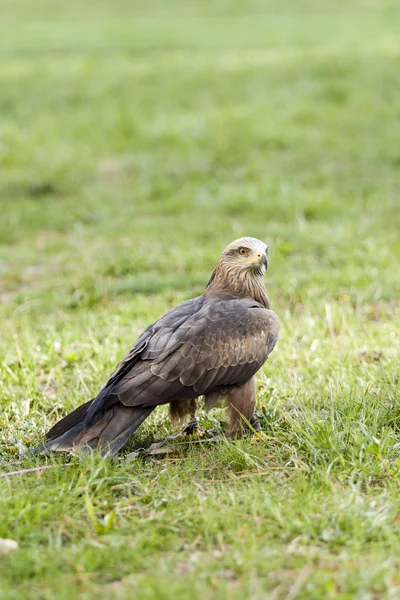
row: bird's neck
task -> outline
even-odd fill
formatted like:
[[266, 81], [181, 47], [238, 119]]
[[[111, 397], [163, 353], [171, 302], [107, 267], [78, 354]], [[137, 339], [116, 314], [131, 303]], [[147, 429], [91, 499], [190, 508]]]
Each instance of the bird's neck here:
[[253, 298], [265, 307], [269, 309], [271, 305], [265, 288], [263, 274], [251, 272], [250, 270], [242, 272], [239, 277], [235, 274], [231, 274], [224, 269], [218, 264], [208, 283], [206, 290], [206, 295], [221, 294], [232, 294], [241, 296], [245, 298]]

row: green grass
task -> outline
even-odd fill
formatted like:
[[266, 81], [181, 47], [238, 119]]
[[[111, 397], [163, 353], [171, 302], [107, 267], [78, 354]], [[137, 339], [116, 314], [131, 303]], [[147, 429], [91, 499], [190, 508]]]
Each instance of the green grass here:
[[[49, 464], [55, 468], [0, 480], [0, 536], [18, 540], [20, 549], [0, 560], [0, 599], [111, 598], [163, 599], [393, 599], [400, 596], [400, 401], [399, 397], [400, 113], [400, 12], [395, 1], [254, 0], [249, 2], [113, 1], [53, 3], [48, 0], [2, 2], [0, 24], [0, 374], [0, 456], [2, 473]], [[176, 303], [201, 292], [223, 246], [242, 234], [260, 237], [270, 244], [269, 296], [283, 326], [278, 346], [258, 377], [258, 404], [266, 439], [254, 445], [250, 440], [176, 443], [172, 455], [127, 460], [127, 451], [115, 462], [94, 457], [55, 457], [23, 458], [19, 453], [37, 442], [46, 429], [69, 410], [93, 396], [142, 329]], [[166, 437], [171, 430], [164, 410], [158, 410], [139, 431], [129, 449]], [[202, 418], [203, 430], [222, 432], [224, 413], [221, 408]]]

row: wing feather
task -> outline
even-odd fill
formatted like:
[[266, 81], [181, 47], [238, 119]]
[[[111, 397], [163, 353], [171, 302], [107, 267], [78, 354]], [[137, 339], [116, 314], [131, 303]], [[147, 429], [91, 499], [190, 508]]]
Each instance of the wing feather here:
[[150, 406], [175, 400], [195, 398], [199, 395], [213, 393], [223, 386], [240, 385], [250, 379], [263, 364], [275, 345], [279, 329], [279, 323], [275, 314], [254, 300], [228, 296], [208, 300], [203, 297], [186, 302], [172, 310], [145, 331], [109, 380], [110, 390], [108, 394], [110, 404], [116, 395], [123, 404], [129, 406], [143, 405]]

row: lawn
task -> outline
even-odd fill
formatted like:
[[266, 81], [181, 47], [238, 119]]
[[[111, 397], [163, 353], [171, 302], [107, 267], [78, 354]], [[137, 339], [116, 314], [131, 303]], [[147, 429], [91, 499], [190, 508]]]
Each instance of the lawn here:
[[[29, 600], [134, 598], [138, 600], [389, 599], [400, 598], [400, 397], [399, 392], [400, 268], [400, 13], [397, 2], [386, 0], [277, 0], [237, 2], [126, 0], [55, 3], [51, 0], [3, 0], [0, 19], [0, 427], [1, 473], [44, 466], [50, 469], [0, 479], [0, 537], [17, 540], [19, 549], [0, 559], [0, 598]], [[282, 325], [278, 346], [258, 376], [258, 405], [265, 437], [261, 440], [223, 438], [224, 410], [201, 415], [203, 438], [176, 442], [168, 455], [128, 458], [131, 450], [164, 438], [172, 431], [163, 408], [153, 414], [116, 461], [90, 456], [23, 457], [24, 450], [35, 445], [48, 427], [74, 407], [95, 395], [115, 365], [147, 324], [181, 301], [201, 293], [224, 245], [243, 234], [258, 237], [270, 244], [270, 264], [265, 285]]]

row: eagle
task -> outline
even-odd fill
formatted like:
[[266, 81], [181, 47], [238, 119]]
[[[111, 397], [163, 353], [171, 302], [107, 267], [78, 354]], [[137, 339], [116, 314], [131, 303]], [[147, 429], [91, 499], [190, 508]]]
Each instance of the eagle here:
[[243, 237], [229, 244], [223, 251], [203, 294], [178, 305], [146, 328], [120, 363], [95, 398], [78, 407], [54, 425], [46, 434], [46, 442], [30, 452], [67, 451], [88, 448], [113, 456], [123, 447], [146, 418], [160, 405], [169, 404], [172, 422], [182, 421], [188, 414], [190, 418], [186, 433], [193, 432], [198, 425], [196, 414], [199, 397], [203, 397], [206, 410], [213, 408], [220, 398], [225, 398], [229, 419], [228, 435], [239, 436], [258, 422], [255, 415], [256, 397], [255, 375], [275, 347], [279, 332], [279, 319], [271, 309], [263, 279], [268, 265], [268, 246], [257, 238]]

